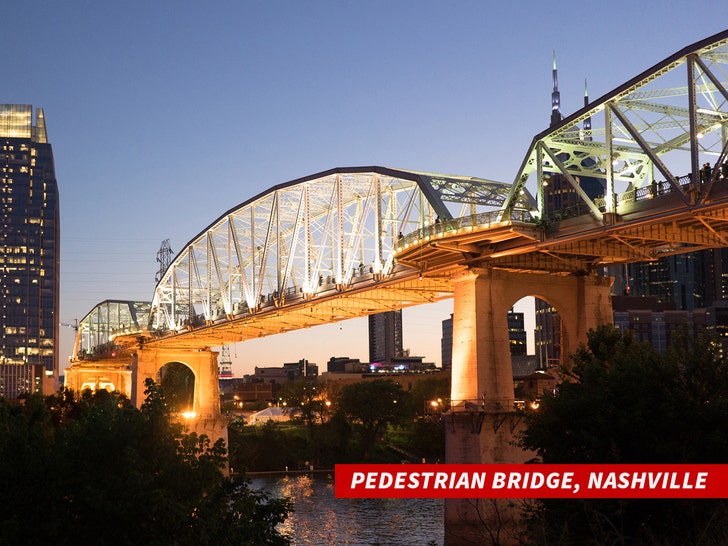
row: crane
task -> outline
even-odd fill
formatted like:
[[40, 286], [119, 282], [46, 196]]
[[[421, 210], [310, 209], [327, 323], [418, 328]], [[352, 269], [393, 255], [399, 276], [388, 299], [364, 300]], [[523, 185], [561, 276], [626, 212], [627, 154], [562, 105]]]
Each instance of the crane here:
[[73, 329], [75, 333], [76, 332], [77, 332], [79, 327], [78, 323], [78, 319], [74, 319], [74, 324], [67, 323], [61, 322], [60, 324], [61, 326], [65, 326]]

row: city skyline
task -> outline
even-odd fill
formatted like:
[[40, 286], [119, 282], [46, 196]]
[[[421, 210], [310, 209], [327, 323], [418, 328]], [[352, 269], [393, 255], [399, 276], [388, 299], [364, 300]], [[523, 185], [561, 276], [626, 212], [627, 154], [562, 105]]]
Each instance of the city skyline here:
[[[0, 39], [7, 56], [0, 102], [41, 105], [47, 113], [49, 138], [54, 147], [61, 208], [61, 323], [72, 324], [104, 299], [152, 299], [157, 251], [167, 238], [175, 252], [224, 211], [276, 184], [338, 166], [377, 165], [476, 176], [510, 182], [532, 137], [549, 126], [552, 52], [558, 57], [561, 112], [566, 115], [582, 107], [584, 78], [588, 79], [590, 96], [596, 98], [689, 44], [721, 31], [728, 9], [723, 3], [708, 1], [699, 10], [687, 4], [652, 14], [647, 4], [618, 2], [607, 7], [566, 1], [555, 15], [549, 5], [533, 7], [524, 14], [521, 5], [490, 7], [473, 2], [449, 7], [431, 2], [353, 5], [330, 2], [266, 5], [226, 2], [203, 8], [196, 4], [163, 2], [150, 5], [133, 2], [120, 6], [95, 6], [75, 1], [63, 6], [15, 3], [4, 9], [9, 26]], [[332, 355], [368, 359], [367, 320], [359, 319], [231, 346], [235, 375], [251, 372], [253, 365], [275, 365], [304, 358], [321, 365]], [[404, 309], [404, 348], [439, 364], [441, 323], [453, 311], [450, 300], [425, 309]], [[607, 21], [620, 11], [644, 22], [636, 39]], [[73, 328], [62, 327], [61, 361], [70, 353]], [[707, 24], [697, 11], [713, 15]]]

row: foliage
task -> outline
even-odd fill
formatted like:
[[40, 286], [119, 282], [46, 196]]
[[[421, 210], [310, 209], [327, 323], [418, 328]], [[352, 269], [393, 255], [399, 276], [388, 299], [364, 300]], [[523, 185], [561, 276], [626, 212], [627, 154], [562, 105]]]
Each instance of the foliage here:
[[287, 540], [276, 531], [275, 526], [284, 520], [290, 507], [287, 501], [270, 498], [260, 492], [251, 491], [244, 480], [227, 478], [221, 473], [226, 463], [225, 447], [222, 441], [212, 444], [205, 435], [182, 434], [180, 426], [169, 420], [162, 390], [150, 380], [147, 384], [147, 399], [141, 409], [135, 409], [123, 395], [103, 391], [85, 391], [79, 395], [66, 390], [45, 399], [36, 395], [29, 397], [23, 406], [0, 400], [0, 478], [3, 484], [0, 494], [3, 511], [0, 521], [0, 544], [74, 543], [80, 541], [96, 544], [210, 544], [214, 543], [267, 544], [286, 544]]
[[[674, 344], [670, 350], [662, 355], [645, 343], [637, 343], [630, 334], [623, 335], [611, 327], [601, 327], [589, 333], [587, 346], [582, 346], [572, 358], [573, 366], [568, 375], [570, 380], [561, 384], [556, 395], [543, 397], [539, 411], [533, 414], [521, 439], [522, 447], [535, 451], [539, 462], [560, 464], [597, 463], [724, 463], [728, 458], [728, 362], [709, 341], [690, 345], [684, 340]], [[538, 543], [583, 544], [723, 544], [728, 542], [728, 508], [724, 500], [586, 499], [582, 500], [544, 500], [537, 505], [529, 518], [534, 537]]]
[[437, 374], [419, 380], [415, 382], [409, 394], [409, 399], [410, 411], [412, 415], [422, 415], [431, 411], [430, 402], [439, 400], [444, 402], [450, 398], [451, 382], [450, 375]]
[[445, 460], [445, 431], [443, 423], [438, 420], [421, 418], [414, 421], [408, 428], [407, 448], [432, 462], [440, 462]]
[[388, 380], [375, 380], [352, 383], [343, 387], [339, 393], [338, 405], [343, 413], [351, 422], [358, 423], [361, 428], [361, 443], [365, 460], [369, 459], [374, 445], [389, 424], [395, 424], [401, 422], [407, 411], [407, 394], [398, 383]]
[[301, 427], [287, 425], [283, 428], [282, 424], [271, 420], [260, 426], [241, 426], [229, 427], [228, 433], [230, 445], [230, 465], [236, 471], [282, 471], [286, 469], [296, 469], [303, 468], [303, 462], [313, 460], [313, 453], [307, 431]]
[[286, 384], [283, 393], [283, 399], [285, 400], [290, 411], [295, 411], [293, 418], [302, 420], [309, 428], [312, 435], [314, 425], [318, 423], [323, 423], [328, 413], [326, 384], [322, 382], [313, 382], [304, 379]]

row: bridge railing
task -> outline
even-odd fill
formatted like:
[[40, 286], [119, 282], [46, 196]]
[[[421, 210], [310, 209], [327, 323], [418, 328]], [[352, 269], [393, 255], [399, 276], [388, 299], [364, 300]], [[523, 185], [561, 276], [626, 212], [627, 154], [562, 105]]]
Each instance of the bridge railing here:
[[[438, 219], [432, 224], [421, 227], [401, 237], [397, 243], [396, 248], [397, 252], [421, 240], [456, 231], [463, 229], [488, 227], [498, 225], [502, 222], [509, 222], [504, 217], [503, 211], [499, 210], [495, 210], [442, 221]], [[510, 216], [510, 221], [529, 223], [535, 223], [535, 219], [529, 211], [522, 209], [512, 209]]]
[[540, 404], [539, 400], [515, 400], [511, 398], [495, 398], [486, 396], [480, 399], [454, 400], [450, 401], [448, 406], [442, 410], [454, 413], [473, 413], [523, 411], [536, 411]]
[[[673, 185], [666, 181], [654, 181], [651, 184], [619, 193], [615, 195], [616, 206], [619, 207], [627, 206], [631, 204], [648, 200], [664, 195], [670, 194], [677, 191]], [[590, 213], [590, 209], [583, 201], [570, 206], [547, 212], [543, 223], [547, 224], [556, 223], [569, 218], [585, 215]], [[678, 185], [685, 191], [689, 191], [692, 183], [692, 176], [689, 174], [677, 178]], [[594, 204], [604, 213], [606, 209], [606, 198], [601, 196], [594, 199]]]

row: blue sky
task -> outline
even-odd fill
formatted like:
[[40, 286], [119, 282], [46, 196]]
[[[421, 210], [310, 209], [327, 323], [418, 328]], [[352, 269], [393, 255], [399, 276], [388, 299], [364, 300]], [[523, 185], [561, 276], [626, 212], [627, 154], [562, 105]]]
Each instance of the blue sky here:
[[[278, 183], [340, 166], [375, 165], [475, 176], [511, 182], [533, 136], [549, 126], [552, 53], [556, 51], [563, 113], [567, 115], [582, 106], [585, 78], [594, 99], [684, 47], [727, 28], [728, 4], [723, 0], [670, 3], [623, 1], [510, 2], [354, 1], [101, 2], [87, 1], [49, 2], [8, 0], [3, 4], [0, 40], [3, 62], [0, 96], [1, 103], [27, 103], [44, 108], [60, 187], [62, 234], [61, 322], [73, 323], [103, 299], [152, 299], [158, 248], [168, 238], [175, 252], [223, 212]], [[352, 321], [233, 346], [236, 374], [251, 372], [253, 365], [275, 365], [305, 357], [323, 367], [332, 354], [368, 359], [365, 322]], [[440, 362], [440, 322], [450, 314], [450, 302], [405, 313], [405, 346], [430, 361]], [[73, 331], [63, 330], [62, 355], [70, 355]]]

